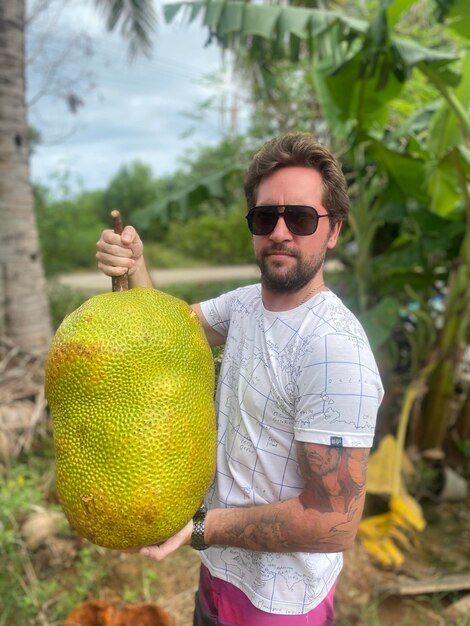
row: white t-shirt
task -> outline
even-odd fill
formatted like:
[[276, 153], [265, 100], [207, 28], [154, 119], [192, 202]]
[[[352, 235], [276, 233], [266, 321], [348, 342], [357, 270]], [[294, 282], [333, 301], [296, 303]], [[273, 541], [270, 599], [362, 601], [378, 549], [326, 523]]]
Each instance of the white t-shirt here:
[[[382, 398], [383, 390], [376, 364], [363, 328], [355, 317], [332, 292], [321, 292], [297, 308], [283, 312], [270, 312], [262, 305], [260, 285], [251, 285], [202, 303], [202, 311], [209, 324], [227, 338], [217, 391], [218, 436], [217, 471], [214, 482], [206, 498], [208, 508], [249, 506], [287, 500], [300, 495], [304, 484], [297, 463], [295, 440], [345, 447], [372, 447], [377, 410]], [[276, 553], [252, 551], [237, 548], [213, 546], [201, 553], [201, 559], [214, 576], [230, 582], [243, 591], [257, 608], [267, 612], [290, 615], [306, 613], [316, 607], [328, 593], [342, 567], [342, 553]]]

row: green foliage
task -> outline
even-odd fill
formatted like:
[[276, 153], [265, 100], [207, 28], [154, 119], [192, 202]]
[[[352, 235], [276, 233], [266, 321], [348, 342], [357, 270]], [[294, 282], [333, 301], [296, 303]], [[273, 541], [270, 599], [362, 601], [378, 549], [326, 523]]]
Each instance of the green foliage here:
[[[105, 190], [90, 192], [72, 193], [67, 176], [58, 179], [60, 200], [44, 187], [35, 187], [35, 201], [43, 260], [48, 275], [85, 268], [95, 267], [95, 245], [103, 229], [111, 227], [110, 211], [116, 208], [120, 210], [124, 223], [134, 223], [143, 239], [161, 244], [162, 256], [155, 259], [155, 267], [175, 267], [213, 262], [233, 263], [251, 261], [243, 218], [238, 221], [231, 214], [222, 230], [216, 225], [216, 235], [204, 234], [204, 241], [211, 237], [209, 246], [181, 245], [181, 237], [175, 231], [192, 218], [206, 214], [217, 217], [217, 223], [222, 224], [227, 213], [231, 213], [232, 207], [242, 204], [241, 167], [236, 164], [246, 149], [242, 140], [222, 140], [218, 145], [199, 149], [185, 157], [182, 169], [169, 176], [154, 180], [150, 167], [138, 162], [125, 166], [118, 171]], [[216, 175], [213, 179], [207, 174], [217, 167], [226, 167], [224, 176]], [[188, 235], [197, 240], [197, 222], [188, 227]], [[234, 228], [235, 240], [231, 243], [228, 225]], [[207, 228], [203, 222], [200, 228]]]
[[209, 264], [206, 260], [196, 259], [189, 256], [180, 249], [176, 248], [165, 240], [161, 242], [155, 242], [152, 240], [144, 240], [145, 259], [149, 268], [164, 269], [198, 267], [203, 267]]
[[77, 573], [72, 579], [73, 585], [65, 589], [62, 586], [61, 593], [56, 593], [56, 603], [53, 610], [56, 617], [64, 619], [80, 602], [82, 602], [91, 596], [99, 597], [103, 583], [104, 583], [108, 574], [108, 567], [102, 556], [102, 552], [98, 547], [91, 545], [84, 545], [79, 551], [74, 566]]
[[6, 531], [7, 527], [11, 527], [11, 522], [13, 517], [23, 517], [31, 508], [41, 503], [44, 489], [40, 476], [26, 464], [19, 463], [8, 470], [0, 466], [0, 474], [2, 477], [2, 488], [0, 492], [0, 527], [2, 530], [2, 550], [7, 545], [3, 542], [9, 534], [11, 538], [11, 532]]
[[[297, 131], [311, 132], [317, 135], [319, 128], [319, 121], [322, 117], [316, 89], [313, 79], [311, 63], [305, 59], [295, 63], [288, 60], [281, 60], [274, 64], [263, 66], [260, 72], [253, 72], [248, 68], [244, 68], [244, 73], [251, 82], [251, 101], [253, 105], [253, 111], [249, 133], [254, 138], [265, 140], [284, 132]], [[322, 135], [326, 133], [323, 128]]]
[[159, 190], [150, 167], [138, 161], [136, 161], [128, 165], [121, 167], [111, 180], [103, 195], [103, 212], [101, 216], [102, 221], [108, 224], [110, 223], [110, 212], [117, 208], [121, 213], [124, 223], [128, 223], [133, 212], [144, 207], [153, 202], [157, 199]]
[[[233, 138], [224, 138], [218, 143], [214, 145], [199, 147], [181, 157], [180, 161], [184, 168], [187, 182], [195, 182], [222, 169], [230, 167], [235, 163], [245, 163], [247, 156], [246, 140], [242, 137], [235, 137]], [[240, 191], [239, 186], [237, 184], [228, 191], [237, 195]]]
[[167, 244], [189, 256], [210, 262], [212, 265], [248, 263], [253, 261], [253, 255], [251, 241], [243, 212], [238, 209], [232, 209], [222, 220], [220, 216], [207, 214], [184, 223], [175, 223], [171, 224], [167, 238]]
[[61, 200], [52, 200], [44, 188], [35, 188], [35, 195], [39, 234], [41, 249], [47, 275], [88, 266], [94, 258], [96, 250], [95, 245], [101, 231], [106, 225], [99, 219], [98, 208], [101, 204], [102, 192], [84, 192], [76, 198], [71, 197]]
[[463, 455], [465, 457], [470, 460], [470, 439], [457, 439], [455, 443], [458, 449]]
[[40, 504], [44, 496], [44, 487], [41, 476], [36, 473], [26, 464], [20, 463], [7, 470], [0, 465], [2, 488], [0, 492], [0, 557], [2, 561], [2, 567], [0, 571], [0, 596], [2, 600], [2, 610], [0, 614], [0, 625], [18, 623], [33, 626], [40, 606], [45, 602], [50, 593], [55, 590], [56, 585], [53, 581], [41, 583], [31, 575], [29, 559], [23, 543], [20, 531], [21, 524], [34, 506]]
[[184, 169], [178, 171], [172, 176], [160, 181], [160, 192], [157, 199], [133, 214], [131, 221], [145, 236], [160, 241], [165, 238], [172, 222], [187, 220], [206, 213], [224, 216], [234, 204], [242, 203], [242, 190], [241, 173], [244, 166], [239, 164], [246, 161], [246, 147], [242, 139], [224, 140], [214, 146], [205, 147], [186, 155], [181, 161]]
[[178, 189], [172, 193], [167, 195], [162, 199], [136, 212], [132, 217], [132, 222], [140, 231], [148, 234], [154, 232], [162, 232], [166, 235], [171, 224], [177, 221], [184, 221], [195, 215], [199, 215], [205, 212], [210, 205], [217, 214], [223, 215], [230, 202], [230, 197], [228, 190], [229, 183], [238, 173], [241, 168], [233, 165], [228, 168], [211, 176], [191, 182], [186, 186]]
[[436, 13], [439, 21], [445, 21], [446, 19], [450, 28], [463, 37], [470, 39], [470, 7], [467, 0], [436, 0], [437, 9]]
[[253, 284], [253, 280], [244, 279], [246, 280], [237, 280], [225, 281], [214, 283], [209, 282], [205, 283], [179, 283], [165, 287], [164, 291], [191, 304], [198, 303], [218, 296], [227, 292], [249, 284]]
[[126, 3], [106, 0], [95, 0], [95, 4], [102, 10], [106, 18], [106, 25], [109, 31], [113, 31], [118, 28], [123, 38], [127, 41], [131, 58], [135, 57], [139, 53], [149, 56], [151, 52], [153, 43], [153, 38], [157, 25], [157, 15], [155, 6], [147, 0], [142, 0], [127, 2]]

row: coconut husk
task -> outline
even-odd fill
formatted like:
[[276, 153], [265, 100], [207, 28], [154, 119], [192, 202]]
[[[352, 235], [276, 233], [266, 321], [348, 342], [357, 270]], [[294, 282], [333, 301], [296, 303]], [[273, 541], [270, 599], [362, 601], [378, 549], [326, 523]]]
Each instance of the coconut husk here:
[[120, 605], [117, 603], [104, 600], [88, 600], [77, 607], [70, 613], [63, 626], [173, 626], [173, 621], [168, 613], [156, 604], [128, 604]]
[[36, 434], [40, 433], [45, 435], [47, 430], [47, 418], [46, 401], [44, 395], [44, 357], [28, 353], [21, 349], [5, 336], [0, 336], [0, 461], [6, 462], [16, 457], [23, 451], [29, 451]]

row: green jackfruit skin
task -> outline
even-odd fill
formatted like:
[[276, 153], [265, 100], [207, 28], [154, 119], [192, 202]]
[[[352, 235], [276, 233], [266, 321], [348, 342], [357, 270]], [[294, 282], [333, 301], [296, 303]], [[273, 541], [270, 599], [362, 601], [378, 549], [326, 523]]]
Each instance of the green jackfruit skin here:
[[46, 363], [46, 395], [53, 418], [53, 434], [56, 457], [56, 483], [60, 502], [69, 521], [79, 534], [98, 545], [114, 549], [130, 549], [161, 542], [182, 528], [195, 513], [212, 481], [215, 469], [216, 427], [214, 404], [214, 365], [211, 351], [197, 316], [185, 302], [153, 289], [136, 288], [128, 291], [102, 294], [88, 300], [62, 322], [51, 344]]

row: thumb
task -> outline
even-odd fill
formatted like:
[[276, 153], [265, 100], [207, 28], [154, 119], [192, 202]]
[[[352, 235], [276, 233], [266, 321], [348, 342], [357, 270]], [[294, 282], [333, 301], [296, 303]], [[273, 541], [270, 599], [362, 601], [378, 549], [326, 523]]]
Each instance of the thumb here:
[[124, 245], [130, 245], [136, 240], [139, 238], [137, 233], [134, 227], [129, 225], [127, 225], [123, 230], [121, 236], [121, 240]]

